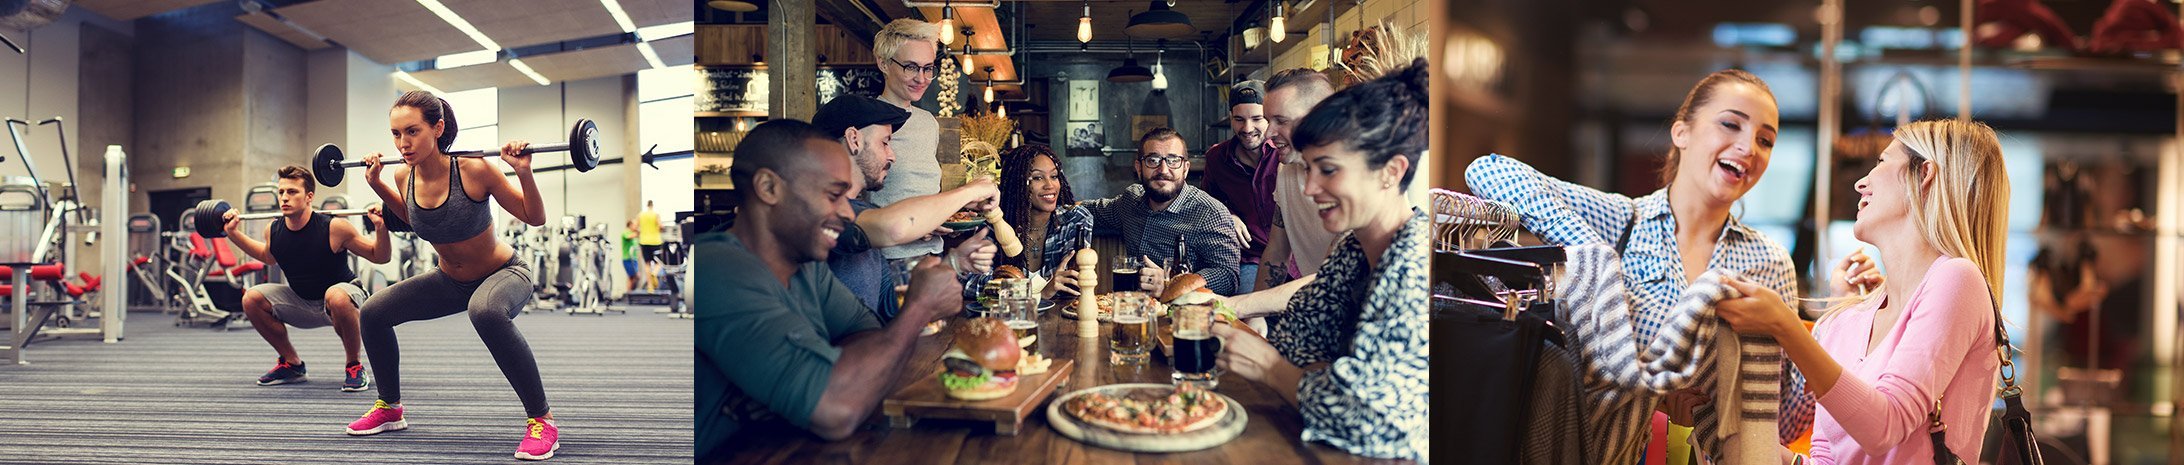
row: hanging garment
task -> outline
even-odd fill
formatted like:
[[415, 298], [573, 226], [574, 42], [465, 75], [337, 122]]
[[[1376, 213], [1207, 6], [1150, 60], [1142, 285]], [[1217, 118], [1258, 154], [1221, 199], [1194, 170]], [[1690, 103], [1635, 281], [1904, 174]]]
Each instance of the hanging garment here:
[[[1740, 432], [1775, 432], [1783, 360], [1780, 347], [1769, 337], [1743, 337], [1723, 330], [1721, 320], [1714, 315], [1712, 304], [1738, 295], [1721, 281], [1734, 273], [1708, 271], [1686, 288], [1649, 345], [1639, 346], [1617, 252], [1604, 244], [1567, 247], [1569, 271], [1559, 290], [1557, 319], [1569, 322], [1568, 330], [1579, 344], [1590, 410], [1586, 415], [1587, 437], [1599, 440], [1585, 447], [1596, 453], [1593, 463], [1634, 463], [1641, 454], [1646, 426], [1658, 396], [1705, 381], [1716, 382], [1716, 400], [1709, 406], [1738, 415], [1719, 415], [1714, 408], [1703, 407], [1695, 411], [1695, 437], [1700, 449], [1716, 463], [1759, 463], [1775, 461], [1773, 434], [1739, 435]], [[1764, 449], [1767, 460], [1747, 461]]]

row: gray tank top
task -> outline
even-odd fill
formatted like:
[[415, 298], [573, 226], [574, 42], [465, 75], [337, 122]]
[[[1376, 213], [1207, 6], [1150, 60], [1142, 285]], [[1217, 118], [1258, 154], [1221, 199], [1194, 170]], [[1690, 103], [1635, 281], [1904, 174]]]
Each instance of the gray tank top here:
[[411, 194], [407, 205], [408, 219], [417, 237], [434, 244], [454, 243], [474, 237], [489, 230], [491, 225], [490, 207], [483, 201], [470, 200], [464, 190], [457, 158], [450, 156], [450, 172], [446, 198], [440, 207], [430, 209], [421, 207], [417, 199], [415, 184], [415, 170], [410, 171], [409, 190]]

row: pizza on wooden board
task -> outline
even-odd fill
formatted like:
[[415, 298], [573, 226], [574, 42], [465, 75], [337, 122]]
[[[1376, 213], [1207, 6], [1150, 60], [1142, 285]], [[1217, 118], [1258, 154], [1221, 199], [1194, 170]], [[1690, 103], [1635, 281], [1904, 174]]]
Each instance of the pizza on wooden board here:
[[1222, 398], [1194, 385], [1186, 384], [1179, 387], [1159, 387], [1127, 388], [1090, 392], [1071, 399], [1064, 406], [1064, 411], [1085, 423], [1125, 433], [1150, 434], [1171, 434], [1192, 432], [1211, 426], [1224, 417], [1229, 406]]

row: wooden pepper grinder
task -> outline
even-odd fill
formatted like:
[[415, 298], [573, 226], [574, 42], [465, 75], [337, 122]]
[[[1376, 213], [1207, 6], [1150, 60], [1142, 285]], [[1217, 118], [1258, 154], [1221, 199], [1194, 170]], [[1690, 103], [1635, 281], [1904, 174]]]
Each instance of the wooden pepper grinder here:
[[1076, 262], [1078, 274], [1078, 287], [1080, 294], [1076, 303], [1078, 319], [1078, 337], [1085, 339], [1096, 339], [1099, 334], [1097, 315], [1099, 311], [1094, 290], [1099, 285], [1096, 272], [1099, 254], [1087, 243], [1076, 254]]
[[1011, 226], [1004, 221], [1002, 213], [999, 208], [986, 210], [983, 215], [992, 228], [998, 244], [1007, 257], [1015, 257], [1020, 255], [1023, 250], [1023, 246]]

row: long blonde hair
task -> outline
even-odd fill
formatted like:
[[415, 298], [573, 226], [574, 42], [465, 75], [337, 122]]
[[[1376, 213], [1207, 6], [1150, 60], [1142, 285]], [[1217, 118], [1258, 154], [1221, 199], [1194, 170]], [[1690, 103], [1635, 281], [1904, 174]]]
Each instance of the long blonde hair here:
[[[2004, 276], [2003, 267], [2007, 230], [2009, 186], [2004, 162], [1996, 133], [1986, 124], [1968, 120], [1945, 119], [1914, 122], [1897, 128], [1893, 135], [1910, 156], [1907, 167], [1897, 174], [1907, 188], [1911, 221], [1921, 237], [1944, 255], [1971, 260], [1987, 282], [1990, 299], [1998, 305]], [[1824, 299], [1833, 303], [1822, 319], [1865, 299], [1860, 298]], [[1934, 180], [1931, 189], [1919, 188], [1929, 161], [1934, 164]]]
[[[1985, 124], [1968, 120], [1949, 119], [1915, 122], [1895, 130], [1895, 138], [1902, 142], [1913, 159], [1901, 176], [1909, 188], [1913, 224], [1925, 239], [1945, 255], [1970, 259], [1987, 280], [1990, 297], [1998, 302], [2002, 287], [2010, 185], [1996, 132]], [[1915, 187], [1925, 173], [1926, 161], [1932, 161], [1935, 170], [1933, 190], [1923, 190]]]

